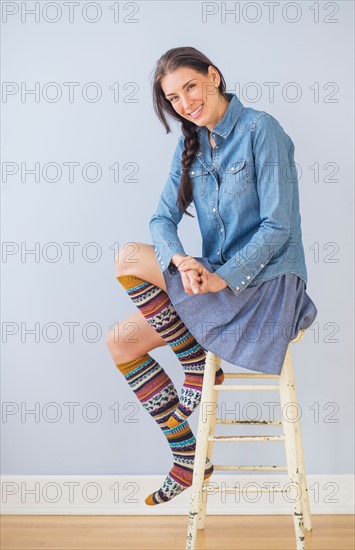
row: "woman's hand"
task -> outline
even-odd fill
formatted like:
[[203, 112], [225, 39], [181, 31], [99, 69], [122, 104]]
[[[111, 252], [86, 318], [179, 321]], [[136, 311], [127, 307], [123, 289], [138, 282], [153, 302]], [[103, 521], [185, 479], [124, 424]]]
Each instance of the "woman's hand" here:
[[186, 256], [179, 264], [178, 269], [181, 275], [182, 282], [186, 293], [191, 294], [199, 294], [211, 292], [217, 292], [227, 287], [227, 283], [220, 277], [214, 273], [209, 272], [203, 265], [190, 256]]

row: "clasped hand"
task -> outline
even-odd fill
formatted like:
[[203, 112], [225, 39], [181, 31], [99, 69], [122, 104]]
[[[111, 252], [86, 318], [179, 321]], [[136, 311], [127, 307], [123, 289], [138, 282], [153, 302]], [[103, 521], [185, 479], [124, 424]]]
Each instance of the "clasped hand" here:
[[181, 275], [181, 278], [186, 294], [199, 294], [211, 292], [217, 292], [227, 287], [226, 282], [220, 277], [214, 273], [209, 272], [205, 267], [191, 256], [187, 256], [178, 264], [178, 269]]

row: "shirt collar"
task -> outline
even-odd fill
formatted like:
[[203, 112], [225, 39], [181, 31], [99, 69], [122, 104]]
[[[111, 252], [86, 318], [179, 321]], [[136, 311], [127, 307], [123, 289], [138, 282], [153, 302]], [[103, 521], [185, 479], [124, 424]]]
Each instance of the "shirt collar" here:
[[[229, 103], [229, 104], [222, 118], [218, 123], [213, 129], [213, 133], [217, 134], [224, 138], [227, 138], [235, 125], [244, 107], [239, 99], [236, 94], [227, 92], [226, 93]], [[197, 132], [206, 131], [206, 126], [197, 127]]]

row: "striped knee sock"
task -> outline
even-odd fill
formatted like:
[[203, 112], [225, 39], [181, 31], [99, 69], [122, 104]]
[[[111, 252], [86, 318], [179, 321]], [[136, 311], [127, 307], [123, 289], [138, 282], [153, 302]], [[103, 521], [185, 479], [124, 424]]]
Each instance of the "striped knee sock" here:
[[[123, 275], [116, 278], [126, 290], [131, 299], [140, 310], [149, 323], [167, 343], [172, 349], [181, 363], [185, 374], [185, 379], [182, 388], [178, 407], [168, 421], [169, 429], [186, 420], [199, 404], [201, 400], [203, 379], [206, 355], [205, 349], [198, 343], [179, 317], [167, 293], [153, 284], [132, 275]], [[223, 371], [220, 367], [216, 374], [216, 384], [222, 384], [224, 377]]]
[[[174, 384], [161, 366], [148, 353], [138, 359], [116, 364], [116, 366], [124, 376], [130, 386], [144, 407], [155, 420], [160, 427], [168, 441], [173, 454], [173, 466], [160, 489], [149, 495], [144, 501], [149, 505], [156, 505], [171, 500], [192, 484], [192, 479], [195, 453], [196, 441], [187, 421], [172, 429], [167, 428], [167, 420], [178, 404], [179, 400]], [[213, 466], [207, 457], [206, 461], [205, 480], [213, 474]]]

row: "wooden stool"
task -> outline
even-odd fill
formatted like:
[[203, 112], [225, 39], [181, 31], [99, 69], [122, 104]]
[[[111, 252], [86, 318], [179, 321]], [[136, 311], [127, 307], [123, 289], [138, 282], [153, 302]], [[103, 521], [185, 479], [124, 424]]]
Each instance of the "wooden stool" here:
[[[279, 378], [277, 385], [215, 385], [215, 371], [220, 367], [221, 358], [211, 352], [207, 353], [197, 434], [196, 450], [186, 545], [186, 550], [195, 550], [197, 530], [204, 529], [208, 492], [207, 487], [212, 477], [204, 481], [204, 473], [207, 455], [211, 461], [214, 442], [261, 441], [285, 441], [287, 466], [214, 466], [214, 471], [220, 470], [287, 471], [290, 483], [296, 484], [300, 498], [296, 498], [293, 507], [293, 515], [296, 538], [296, 550], [305, 550], [304, 529], [311, 530], [311, 520], [300, 425], [299, 420], [289, 421], [284, 419], [273, 421], [225, 420], [216, 417], [216, 411], [218, 407], [218, 391], [268, 391], [279, 390], [281, 411], [285, 405], [295, 402], [297, 406], [290, 349], [288, 346], [280, 375], [261, 373], [225, 373], [225, 378], [245, 378], [249, 379], [260, 378]], [[216, 423], [221, 424], [233, 424], [278, 425], [283, 426], [283, 435], [214, 436]], [[289, 343], [297, 342], [303, 339], [305, 330], [300, 330], [296, 338]], [[227, 487], [217, 491], [224, 492], [237, 492], [241, 489]], [[261, 488], [261, 492], [272, 492], [272, 488]], [[212, 413], [205, 414], [213, 408]]]

